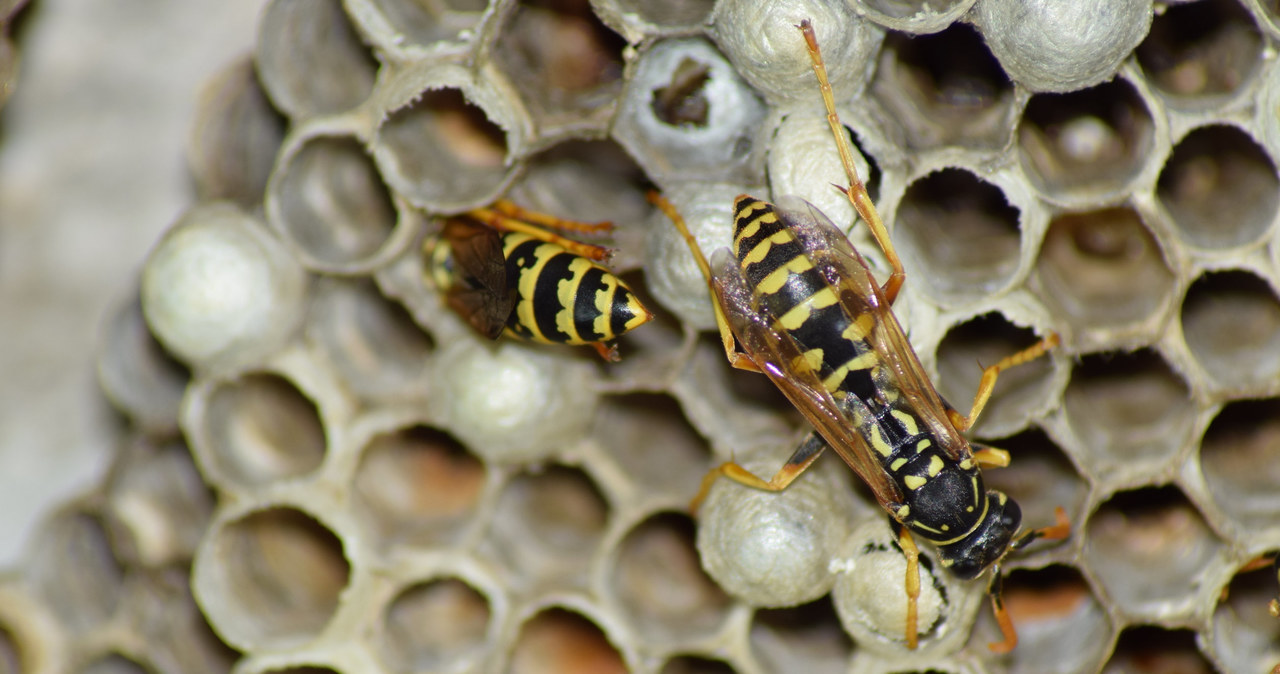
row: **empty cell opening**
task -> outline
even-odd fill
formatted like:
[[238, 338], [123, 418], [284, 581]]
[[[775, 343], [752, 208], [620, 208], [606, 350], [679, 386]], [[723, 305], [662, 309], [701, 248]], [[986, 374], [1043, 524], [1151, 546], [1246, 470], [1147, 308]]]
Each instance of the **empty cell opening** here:
[[754, 652], [770, 671], [783, 672], [797, 669], [803, 662], [803, 670], [812, 674], [842, 674], [848, 671], [849, 658], [853, 650], [853, 641], [843, 629], [829, 595], [797, 607], [774, 609], [759, 609], [755, 612], [750, 632], [750, 642]]
[[215, 498], [203, 481], [186, 446], [179, 441], [156, 447], [140, 440], [122, 452], [108, 481], [106, 491], [105, 520], [111, 528], [113, 540], [120, 557], [128, 563], [151, 567], [190, 561], [202, 535], [207, 529]]
[[980, 34], [969, 24], [956, 23], [941, 32], [929, 35], [913, 35], [891, 31], [886, 38], [872, 91], [902, 128], [906, 146], [916, 148], [957, 145], [991, 148], [1002, 146], [1007, 140], [1015, 103], [1012, 83], [984, 43]]
[[1233, 126], [1216, 125], [1198, 128], [1182, 139], [1174, 149], [1160, 176], [1156, 195], [1183, 235], [1194, 244], [1210, 248], [1224, 248], [1246, 244], [1257, 240], [1270, 229], [1280, 203], [1280, 185], [1275, 166], [1264, 150], [1243, 131]]
[[1086, 537], [1084, 559], [1120, 610], [1132, 615], [1169, 617], [1198, 611], [1194, 603], [1203, 574], [1223, 548], [1193, 504], [1175, 487], [1153, 487], [1118, 493], [1098, 508], [1081, 534]]
[[669, 82], [663, 86], [652, 90], [651, 107], [655, 117], [670, 126], [682, 126], [703, 127], [707, 126], [710, 108], [705, 89], [710, 76], [710, 66], [685, 56], [671, 73]]
[[1270, 606], [1280, 593], [1275, 567], [1268, 562], [1272, 554], [1242, 567], [1221, 592], [1212, 617], [1215, 650], [1221, 661], [1225, 671], [1246, 671], [1269, 672], [1280, 659], [1280, 620], [1271, 614]]
[[695, 526], [688, 516], [672, 513], [661, 513], [647, 518], [630, 531], [618, 546], [611, 583], [618, 603], [641, 632], [656, 640], [685, 640], [708, 634], [717, 629], [725, 617], [730, 602], [727, 596], [703, 570], [695, 544]]
[[[1004, 603], [1018, 632], [1019, 645], [1011, 654], [1010, 673], [1029, 674], [1052, 671], [1097, 671], [1108, 654], [1112, 639], [1112, 626], [1104, 608], [1078, 570], [1066, 565], [1054, 565], [1039, 570], [1016, 570], [1005, 577], [1003, 588]], [[980, 613], [979, 639], [986, 642], [999, 640], [999, 632], [991, 612], [985, 610]]]
[[364, 398], [377, 398], [419, 394], [428, 357], [435, 346], [434, 340], [417, 325], [402, 305], [385, 297], [374, 283], [366, 280], [350, 280], [329, 277], [321, 280], [312, 310], [316, 318], [310, 334], [325, 351], [350, 388]]
[[82, 674], [152, 674], [152, 669], [132, 659], [117, 653], [112, 653], [82, 666], [79, 670]]
[[332, 266], [359, 263], [374, 255], [386, 243], [397, 223], [397, 214], [389, 192], [371, 159], [355, 139], [346, 137], [318, 137], [309, 140], [283, 166], [273, 187], [273, 213], [284, 233], [305, 256], [326, 271]]
[[627, 674], [629, 670], [622, 656], [609, 638], [595, 622], [579, 613], [557, 607], [541, 611], [523, 625], [511, 650], [511, 658], [507, 671], [511, 674]]
[[1220, 411], [1206, 431], [1201, 444], [1199, 459], [1204, 477], [1215, 502], [1237, 525], [1241, 532], [1263, 531], [1273, 526], [1280, 518], [1280, 463], [1275, 450], [1280, 446], [1280, 398], [1230, 403]]
[[1043, 295], [1056, 314], [1065, 317], [1071, 324], [1083, 328], [1111, 326], [1144, 320], [1164, 305], [1173, 288], [1174, 278], [1165, 261], [1158, 243], [1137, 212], [1130, 208], [1109, 208], [1101, 210], [1061, 215], [1051, 222], [1036, 263], [1036, 276]]
[[328, 528], [303, 512], [290, 508], [278, 507], [249, 514], [217, 531], [209, 557], [202, 560], [211, 580], [202, 602], [205, 613], [222, 634], [234, 641], [284, 648], [307, 641], [318, 635], [330, 621], [349, 582], [350, 566], [340, 541]]
[[262, 203], [267, 183], [274, 166], [275, 158], [286, 132], [287, 122], [272, 106], [262, 88], [252, 61], [246, 58], [218, 75], [201, 91], [188, 154], [189, 162], [196, 186], [199, 201], [231, 200], [247, 211], [252, 211]]
[[86, 513], [72, 512], [60, 516], [39, 531], [35, 540], [32, 553], [25, 564], [32, 585], [67, 629], [74, 633], [85, 632], [109, 620], [116, 612], [125, 580], [125, 571], [113, 552], [109, 533], [99, 518]]
[[[988, 313], [952, 327], [940, 343], [937, 350], [938, 391], [958, 410], [967, 414], [977, 391], [983, 368], [1035, 344], [1039, 339], [1031, 329], [1015, 326], [998, 313]], [[1006, 436], [1023, 429], [1032, 411], [1046, 408], [1047, 401], [1057, 393], [1051, 389], [1050, 375], [1053, 365], [1048, 355], [1001, 372], [994, 390], [976, 425], [978, 436]]]
[[1254, 73], [1261, 62], [1264, 42], [1261, 34], [1248, 11], [1236, 0], [1201, 0], [1194, 2], [1171, 5], [1154, 17], [1149, 34], [1136, 50], [1138, 61], [1150, 79], [1162, 92], [1175, 97], [1210, 97], [1235, 93]]
[[592, 479], [581, 470], [554, 464], [548, 468], [520, 473], [504, 487], [498, 500], [491, 524], [489, 539], [510, 574], [510, 582], [518, 588], [525, 581], [535, 586], [560, 581], [575, 587], [586, 583], [588, 569], [599, 545], [610, 513], [610, 507]]
[[256, 53], [256, 66], [264, 86], [278, 107], [293, 117], [308, 117], [345, 111], [362, 103], [372, 91], [378, 65], [353, 27], [338, 0], [275, 0], [268, 4], [260, 23]]
[[922, 285], [938, 298], [950, 301], [983, 297], [1010, 283], [1018, 267], [1021, 239], [1019, 224], [1020, 211], [1008, 202], [1000, 188], [979, 178], [967, 170], [948, 168], [921, 178], [907, 188], [896, 214], [895, 242], [899, 245], [911, 282]]
[[417, 0], [372, 0], [373, 4], [382, 12], [389, 24], [403, 36], [408, 44], [419, 46], [429, 46], [439, 41], [459, 39], [463, 32], [476, 27], [488, 5], [487, 0], [434, 0], [428, 3]]
[[1064, 406], [1068, 423], [1081, 441], [1083, 454], [1080, 458], [1088, 471], [1099, 476], [1144, 462], [1154, 471], [1156, 464], [1172, 460], [1188, 440], [1194, 421], [1194, 407], [1188, 386], [1159, 354], [1148, 348], [1132, 352], [1109, 352], [1084, 356], [1075, 366], [1064, 395]]
[[353, 495], [356, 511], [367, 531], [372, 532], [379, 546], [386, 550], [401, 546], [439, 546], [451, 544], [464, 532], [476, 513], [486, 482], [485, 465], [455, 439], [445, 433], [426, 427], [415, 427], [375, 437], [365, 448], [355, 474]]
[[1186, 343], [1210, 379], [1220, 387], [1231, 389], [1271, 388], [1280, 374], [1280, 302], [1267, 282], [1247, 271], [1227, 271], [1207, 274], [1196, 280], [1187, 291], [1181, 310], [1182, 327]]
[[412, 586], [400, 593], [386, 609], [379, 652], [384, 663], [395, 672], [457, 671], [482, 657], [486, 652], [491, 616], [491, 611], [488, 599], [464, 581], [456, 578], [438, 578]]
[[[1052, 525], [1056, 520], [1055, 509], [1061, 506], [1069, 515], [1082, 511], [1088, 495], [1088, 488], [1067, 456], [1044, 432], [1038, 429], [1031, 429], [1008, 438], [992, 441], [990, 445], [1009, 452], [1011, 459], [1010, 466], [999, 468], [992, 467], [982, 470], [986, 487], [1001, 490], [1018, 503], [1022, 511], [1023, 528], [1030, 529]], [[1054, 541], [1041, 541], [1025, 550], [1030, 553], [1055, 546]]]
[[140, 299], [136, 295], [111, 316], [105, 328], [105, 339], [97, 354], [97, 368], [98, 380], [112, 403], [145, 433], [159, 435], [175, 433], [182, 399], [191, 378], [190, 370], [166, 350], [150, 331], [142, 312]]
[[1170, 629], [1147, 625], [1126, 628], [1120, 635], [1114, 651], [1101, 671], [1105, 674], [1118, 674], [1130, 672], [1175, 672], [1181, 674], [1209, 674], [1217, 670], [1196, 647], [1196, 632], [1188, 629]]
[[679, 655], [667, 660], [660, 670], [660, 674], [734, 674], [738, 671], [731, 665], [723, 660], [695, 655]]
[[314, 403], [306, 397], [287, 379], [273, 374], [253, 374], [217, 386], [210, 395], [201, 423], [207, 436], [210, 459], [227, 478], [248, 486], [308, 474], [320, 466], [325, 455], [326, 435]]
[[679, 498], [693, 498], [711, 460], [710, 452], [706, 442], [689, 423], [677, 401], [669, 396], [654, 394], [629, 394], [607, 398], [595, 418], [593, 435], [601, 445], [625, 471], [629, 479], [641, 489], [675, 494]]
[[1150, 113], [1134, 88], [1127, 82], [1118, 79], [1088, 89], [1064, 94], [1043, 93], [1034, 95], [1028, 103], [1018, 127], [1018, 148], [1022, 165], [1035, 186], [1053, 196], [1090, 188], [1095, 190], [1118, 191], [1139, 172], [1153, 145], [1154, 124]]

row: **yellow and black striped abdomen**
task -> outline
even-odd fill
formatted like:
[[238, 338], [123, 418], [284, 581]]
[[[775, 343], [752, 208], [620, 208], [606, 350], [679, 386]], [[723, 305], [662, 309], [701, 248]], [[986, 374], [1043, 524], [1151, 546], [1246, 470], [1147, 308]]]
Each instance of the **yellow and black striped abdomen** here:
[[559, 245], [538, 240], [525, 234], [506, 232], [501, 235], [508, 285], [516, 294], [516, 304], [507, 322], [507, 330], [514, 335], [534, 342], [579, 345], [609, 341], [650, 320], [651, 316], [627, 285], [611, 272], [586, 258], [569, 252]]

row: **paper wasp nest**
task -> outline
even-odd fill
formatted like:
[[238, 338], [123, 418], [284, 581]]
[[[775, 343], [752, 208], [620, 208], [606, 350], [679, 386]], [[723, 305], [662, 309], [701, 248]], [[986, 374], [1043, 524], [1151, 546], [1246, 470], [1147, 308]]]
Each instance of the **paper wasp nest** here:
[[[1012, 0], [850, 1], [655, 0], [272, 0], [262, 17], [254, 60], [232, 65], [206, 92], [190, 155], [200, 197], [146, 264], [141, 303], [119, 312], [99, 360], [102, 385], [134, 426], [105, 485], [53, 517], [20, 570], [0, 585], [0, 672], [311, 672], [941, 672], [1264, 671], [1280, 660], [1280, 622], [1266, 615], [1277, 578], [1246, 563], [1280, 547], [1280, 182], [1280, 73], [1274, 58], [1280, 18], [1271, 4], [1248, 0], [1045, 2], [1033, 23]], [[784, 461], [797, 437], [798, 417], [762, 376], [731, 371], [716, 339], [705, 286], [672, 226], [645, 201], [650, 188], [669, 196], [707, 251], [729, 244], [732, 196], [800, 194], [846, 225], [853, 213], [830, 185], [844, 182], [798, 30], [811, 17], [828, 60], [840, 113], [909, 275], [896, 310], [943, 395], [967, 410], [981, 368], [1055, 330], [1064, 341], [1048, 358], [1007, 373], [974, 434], [1012, 452], [1012, 466], [984, 474], [1023, 505], [1025, 526], [1049, 523], [1062, 505], [1074, 524], [1066, 543], [1033, 546], [1007, 561], [1006, 598], [1022, 642], [1008, 657], [986, 650], [998, 634], [979, 581], [961, 582], [927, 563], [920, 650], [901, 647], [902, 563], [879, 509], [833, 456], [780, 496], [717, 484], [697, 522], [686, 507], [708, 467], [733, 455], [767, 476]], [[661, 316], [621, 341], [622, 363], [605, 366], [588, 350], [479, 340], [422, 280], [419, 242], [442, 216], [485, 205], [500, 196], [562, 217], [616, 222], [614, 266]], [[805, 552], [760, 570], [754, 549], [782, 546]], [[851, 237], [876, 265], [882, 258], [860, 224]]]

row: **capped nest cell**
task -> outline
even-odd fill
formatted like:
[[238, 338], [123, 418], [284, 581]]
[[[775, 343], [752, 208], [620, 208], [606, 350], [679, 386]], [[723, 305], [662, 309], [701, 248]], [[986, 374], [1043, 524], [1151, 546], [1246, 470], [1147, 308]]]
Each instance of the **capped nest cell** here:
[[[107, 323], [96, 369], [127, 436], [103, 485], [51, 516], [20, 567], [0, 580], [0, 671], [61, 671], [580, 673], [982, 672], [1265, 671], [1280, 661], [1280, 623], [1266, 611], [1279, 579], [1253, 562], [1280, 549], [1280, 122], [1275, 3], [1211, 0], [889, 2], [885, 0], [536, 0], [271, 0], [261, 18], [253, 62], [234, 63], [205, 90], [190, 156], [198, 197], [145, 260], [138, 296]], [[986, 482], [1020, 502], [1026, 528], [1051, 524], [1060, 506], [1073, 524], [1065, 542], [1038, 542], [1004, 560], [1006, 604], [1022, 640], [1009, 655], [987, 649], [1001, 634], [984, 598], [987, 579], [959, 580], [922, 544], [919, 649], [907, 648], [903, 550], [869, 490], [832, 455], [780, 494], [716, 480], [695, 514], [689, 506], [707, 469], [733, 458], [764, 477], [779, 469], [808, 426], [765, 377], [730, 368], [717, 335], [709, 290], [682, 237], [645, 194], [665, 194], [706, 253], [730, 246], [735, 196], [806, 198], [830, 215], [884, 279], [887, 262], [836, 186], [846, 183], [801, 34], [793, 24], [814, 20], [846, 136], [908, 274], [894, 310], [937, 390], [966, 414], [985, 366], [1056, 333], [1062, 342], [1044, 357], [1003, 374], [972, 435], [1011, 453], [1011, 467], [986, 469]], [[568, 232], [569, 238], [614, 249], [609, 262], [655, 317], [618, 340], [621, 363], [604, 363], [590, 348], [486, 340], [469, 326], [463, 299], [433, 286], [429, 239], [450, 219], [505, 198], [558, 217], [614, 225], [608, 232]], [[505, 288], [479, 302], [486, 311], [507, 297]], [[451, 274], [467, 265], [454, 246]], [[581, 299], [567, 280], [559, 297]]]

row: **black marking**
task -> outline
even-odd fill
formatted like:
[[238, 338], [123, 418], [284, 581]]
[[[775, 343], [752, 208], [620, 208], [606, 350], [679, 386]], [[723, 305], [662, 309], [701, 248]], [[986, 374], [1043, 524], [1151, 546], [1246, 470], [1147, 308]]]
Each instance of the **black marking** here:
[[593, 265], [583, 273], [581, 281], [575, 291], [573, 309], [574, 324], [579, 337], [583, 342], [597, 342], [611, 339], [613, 335], [597, 333], [594, 325], [601, 314], [596, 305], [596, 299], [599, 293], [608, 293], [609, 287], [604, 281], [606, 272], [602, 269]]

